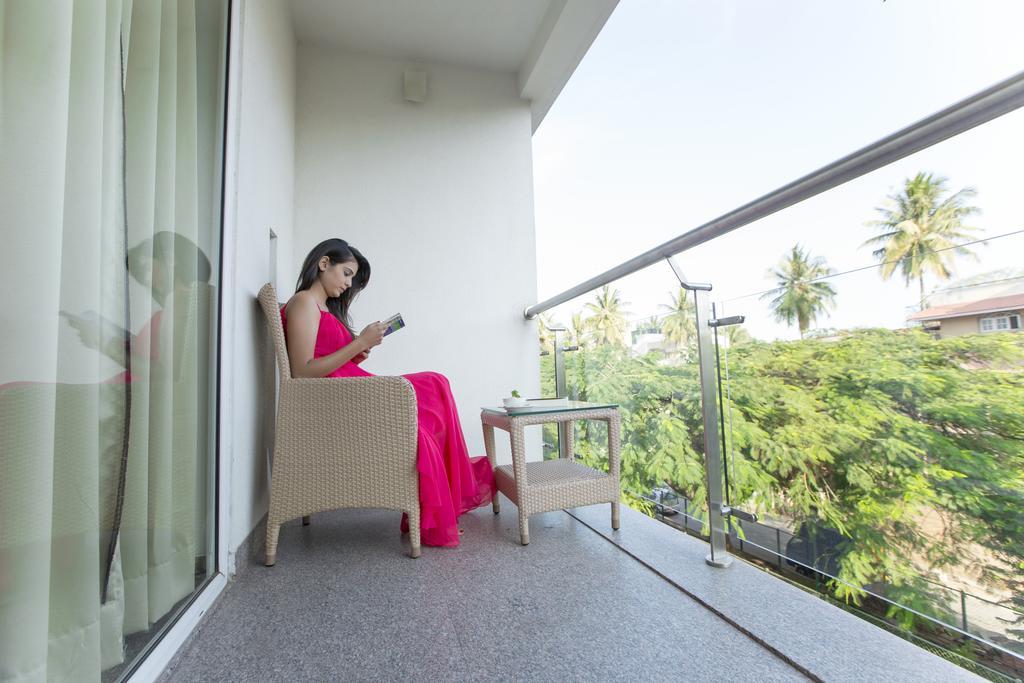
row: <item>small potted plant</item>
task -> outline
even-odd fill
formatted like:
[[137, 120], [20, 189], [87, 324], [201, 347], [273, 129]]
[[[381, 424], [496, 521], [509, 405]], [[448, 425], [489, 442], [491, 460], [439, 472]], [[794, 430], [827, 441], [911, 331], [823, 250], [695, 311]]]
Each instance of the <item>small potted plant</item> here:
[[511, 396], [503, 399], [503, 403], [505, 408], [521, 407], [525, 406], [527, 402], [521, 396], [517, 389], [513, 389], [511, 392]]

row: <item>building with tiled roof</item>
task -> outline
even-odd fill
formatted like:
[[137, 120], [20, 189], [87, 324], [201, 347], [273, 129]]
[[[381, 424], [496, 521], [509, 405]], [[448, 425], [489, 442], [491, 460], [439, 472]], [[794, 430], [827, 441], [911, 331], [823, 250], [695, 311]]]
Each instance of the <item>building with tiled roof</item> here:
[[909, 321], [922, 323], [925, 328], [937, 333], [942, 338], [1002, 331], [1021, 331], [1024, 314], [1024, 293], [994, 297], [930, 307], [908, 317]]

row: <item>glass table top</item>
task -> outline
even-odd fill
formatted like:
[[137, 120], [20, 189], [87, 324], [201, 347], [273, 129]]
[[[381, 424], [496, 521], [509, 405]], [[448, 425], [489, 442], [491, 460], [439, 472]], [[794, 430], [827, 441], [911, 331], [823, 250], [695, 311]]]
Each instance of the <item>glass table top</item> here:
[[574, 401], [563, 399], [529, 399], [526, 406], [505, 408], [500, 406], [495, 407], [491, 406], [482, 408], [484, 412], [502, 415], [517, 416], [561, 412], [584, 411], [602, 409], [617, 408], [619, 404], [579, 401]]

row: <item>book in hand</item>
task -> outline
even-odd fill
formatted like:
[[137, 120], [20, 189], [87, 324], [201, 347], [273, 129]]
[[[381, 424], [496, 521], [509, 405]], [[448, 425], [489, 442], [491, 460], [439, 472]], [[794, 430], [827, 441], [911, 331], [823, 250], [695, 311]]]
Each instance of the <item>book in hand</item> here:
[[383, 324], [385, 328], [383, 334], [385, 337], [394, 332], [405, 327], [405, 324], [401, 314], [396, 314], [383, 321]]

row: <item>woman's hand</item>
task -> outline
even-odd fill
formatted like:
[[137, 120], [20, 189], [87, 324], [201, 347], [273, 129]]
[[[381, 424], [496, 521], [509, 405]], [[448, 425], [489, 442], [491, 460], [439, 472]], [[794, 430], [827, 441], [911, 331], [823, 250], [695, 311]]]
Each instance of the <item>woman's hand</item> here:
[[364, 346], [364, 350], [366, 351], [382, 342], [385, 327], [379, 320], [365, 327], [356, 339]]

